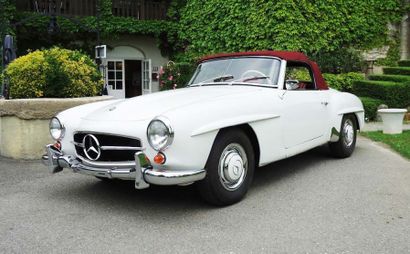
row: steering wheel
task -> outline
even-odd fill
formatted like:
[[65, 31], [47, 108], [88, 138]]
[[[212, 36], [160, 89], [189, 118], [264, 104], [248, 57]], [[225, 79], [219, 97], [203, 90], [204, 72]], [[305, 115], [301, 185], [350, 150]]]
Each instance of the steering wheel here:
[[257, 70], [249, 70], [245, 72], [241, 75], [241, 79], [246, 78], [244, 77], [249, 77], [248, 74], [253, 73], [255, 73], [259, 75], [255, 77], [261, 76], [262, 77], [268, 77], [265, 74]]

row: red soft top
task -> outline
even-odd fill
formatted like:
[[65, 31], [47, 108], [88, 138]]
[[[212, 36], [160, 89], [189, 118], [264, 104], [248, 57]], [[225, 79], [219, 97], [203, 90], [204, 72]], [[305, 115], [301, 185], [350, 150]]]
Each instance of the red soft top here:
[[327, 90], [328, 88], [326, 83], [316, 62], [311, 61], [306, 55], [300, 52], [284, 51], [256, 51], [252, 52], [245, 52], [227, 53], [223, 53], [212, 55], [206, 56], [200, 59], [200, 63], [205, 61], [214, 59], [230, 57], [253, 56], [268, 56], [277, 57], [284, 60], [289, 61], [300, 62], [308, 64], [311, 68], [313, 73], [317, 88], [321, 90]]

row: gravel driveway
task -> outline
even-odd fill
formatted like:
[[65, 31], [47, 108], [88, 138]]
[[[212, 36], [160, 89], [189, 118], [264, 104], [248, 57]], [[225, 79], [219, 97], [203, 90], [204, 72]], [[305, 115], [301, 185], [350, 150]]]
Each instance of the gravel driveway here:
[[339, 160], [328, 157], [326, 148], [318, 148], [298, 156], [258, 169], [252, 188], [247, 196], [241, 203], [225, 208], [214, 208], [202, 202], [192, 186], [184, 187], [155, 187], [140, 191], [134, 190], [132, 183], [124, 182], [105, 183], [95, 178], [74, 174], [67, 170], [57, 175], [50, 175], [38, 161], [17, 161], [0, 158], [0, 253], [326, 253], [410, 253], [410, 162], [383, 147], [364, 138], [359, 138], [357, 150], [350, 159]]

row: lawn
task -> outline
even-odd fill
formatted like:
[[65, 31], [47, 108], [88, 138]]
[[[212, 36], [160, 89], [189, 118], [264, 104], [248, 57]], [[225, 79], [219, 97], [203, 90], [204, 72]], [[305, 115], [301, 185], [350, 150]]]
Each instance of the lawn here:
[[410, 131], [408, 130], [409, 131], [405, 131], [401, 134], [391, 135], [384, 134], [380, 131], [374, 132], [363, 132], [361, 133], [362, 135], [375, 141], [384, 143], [388, 145], [394, 150], [401, 154], [403, 156], [409, 159], [410, 159]]

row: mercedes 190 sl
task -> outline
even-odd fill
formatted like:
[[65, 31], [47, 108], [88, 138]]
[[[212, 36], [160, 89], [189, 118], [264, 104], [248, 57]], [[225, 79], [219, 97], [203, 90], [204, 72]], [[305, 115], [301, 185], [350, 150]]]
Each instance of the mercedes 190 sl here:
[[212, 55], [201, 59], [192, 78], [185, 88], [155, 93], [127, 99], [102, 101], [65, 110], [50, 120], [50, 133], [55, 142], [46, 147], [47, 153], [41, 158], [53, 174], [69, 167], [75, 172], [103, 179], [114, 179], [133, 180], [136, 189], [142, 189], [154, 185], [186, 185], [195, 183], [202, 197], [213, 205], [229, 205], [240, 201], [246, 194], [251, 184], [255, 169], [268, 164], [303, 152], [318, 146], [328, 144], [330, 153], [339, 158], [349, 157], [355, 149], [357, 131], [364, 125], [364, 110], [361, 101], [354, 95], [328, 88], [317, 64], [302, 53], [278, 51], [261, 51]]

